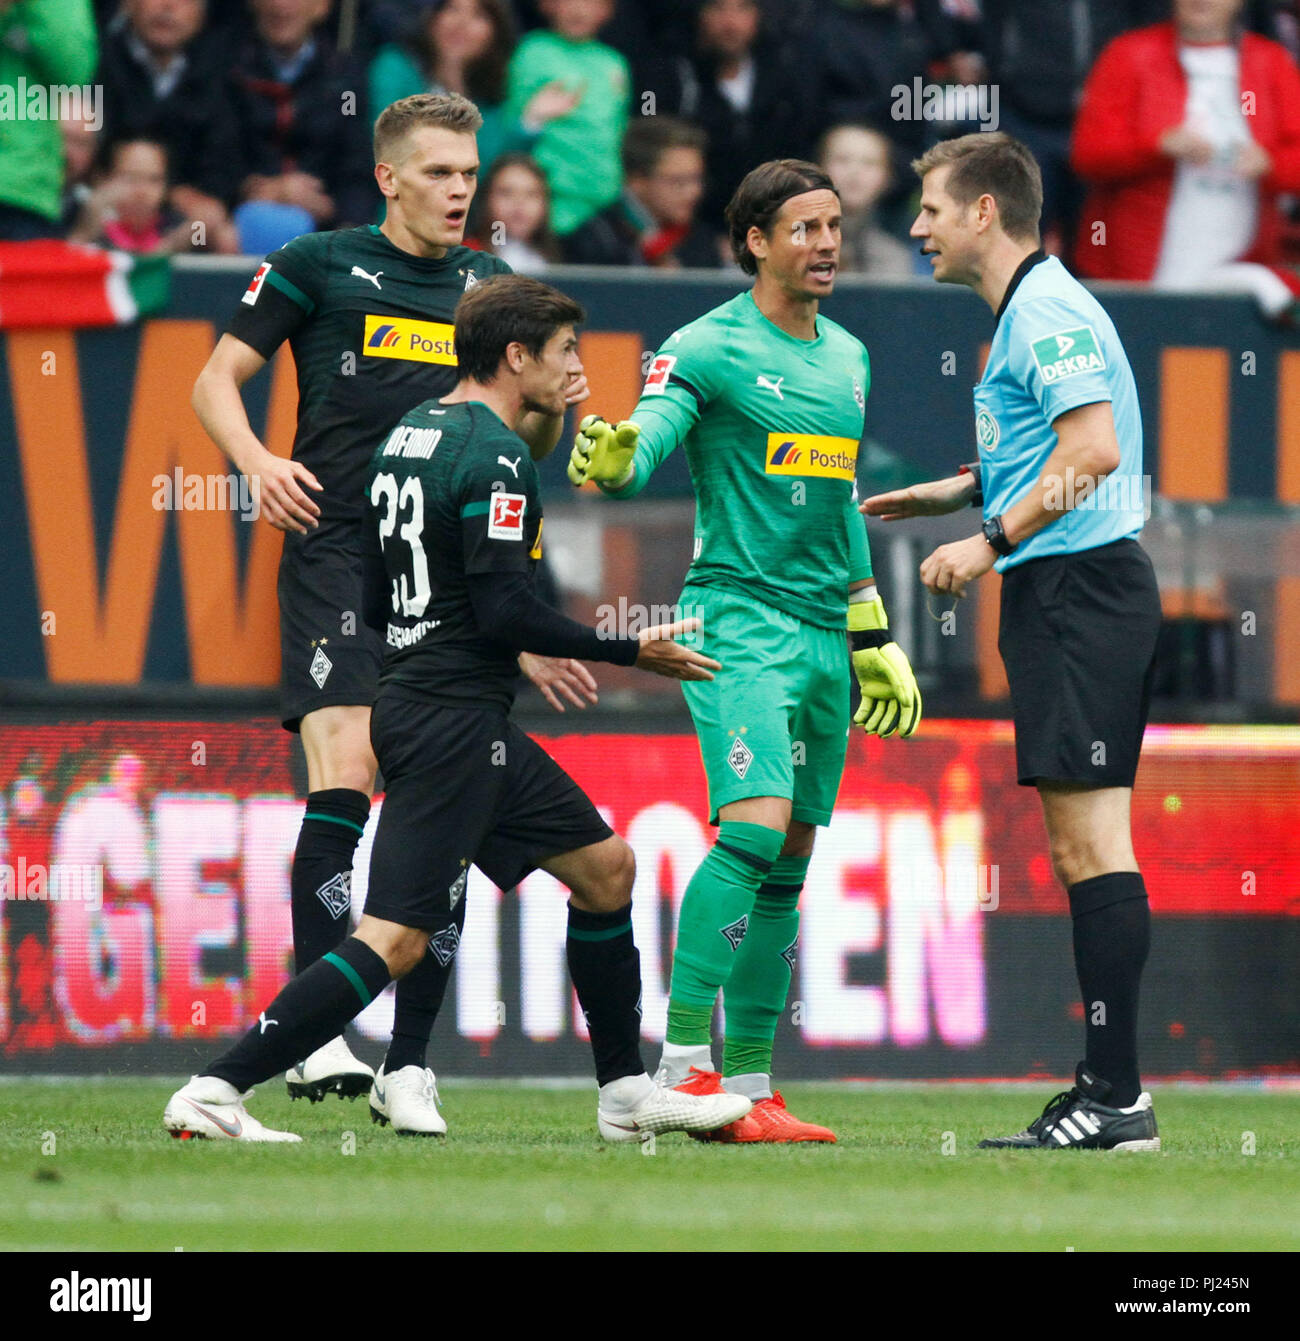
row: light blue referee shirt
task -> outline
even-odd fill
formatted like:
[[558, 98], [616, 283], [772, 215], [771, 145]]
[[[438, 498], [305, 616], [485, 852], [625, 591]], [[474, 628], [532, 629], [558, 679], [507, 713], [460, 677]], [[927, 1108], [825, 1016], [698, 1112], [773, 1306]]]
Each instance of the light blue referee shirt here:
[[[1058, 440], [1051, 423], [1070, 410], [1101, 401], [1111, 402], [1121, 462], [1093, 494], [1019, 545], [1013, 554], [996, 560], [998, 572], [1032, 559], [1093, 548], [1140, 533], [1147, 510], [1144, 488], [1142, 425], [1134, 378], [1115, 327], [1098, 301], [1054, 258], [1038, 254], [1019, 269], [1000, 312], [985, 371], [974, 391], [985, 517], [1002, 514], [1034, 486]], [[1070, 476], [1056, 483], [1064, 502], [1079, 493], [1081, 481]]]

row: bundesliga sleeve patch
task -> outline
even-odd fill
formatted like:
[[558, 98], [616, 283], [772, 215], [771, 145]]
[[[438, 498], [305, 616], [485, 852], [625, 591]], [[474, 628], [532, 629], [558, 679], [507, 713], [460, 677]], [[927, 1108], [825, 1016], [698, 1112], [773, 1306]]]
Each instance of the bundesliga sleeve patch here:
[[488, 536], [492, 539], [523, 541], [523, 524], [526, 500], [524, 495], [497, 492], [493, 494], [490, 502]]
[[652, 363], [642, 394], [662, 394], [667, 387], [669, 376], [677, 360], [676, 356], [668, 355], [659, 355]]
[[242, 297], [241, 302], [250, 306], [255, 305], [266, 277], [272, 267], [270, 261], [264, 261], [259, 267], [252, 278], [248, 287]]
[[1031, 347], [1035, 361], [1045, 384], [1050, 385], [1069, 377], [1084, 373], [1102, 371], [1107, 366], [1091, 326], [1082, 326], [1058, 332], [1032, 342]]

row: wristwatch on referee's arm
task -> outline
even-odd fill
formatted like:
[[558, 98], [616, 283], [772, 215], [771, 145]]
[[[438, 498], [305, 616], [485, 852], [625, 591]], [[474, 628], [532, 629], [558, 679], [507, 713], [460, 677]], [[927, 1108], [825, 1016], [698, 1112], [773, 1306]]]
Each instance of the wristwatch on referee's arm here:
[[982, 473], [980, 460], [960, 465], [957, 474], [970, 474], [973, 478], [975, 487], [971, 497], [971, 507], [983, 507]]
[[985, 520], [981, 528], [984, 538], [993, 550], [1001, 557], [1007, 557], [1014, 553], [1017, 547], [1010, 541], [1005, 532], [1001, 515], [996, 515]]

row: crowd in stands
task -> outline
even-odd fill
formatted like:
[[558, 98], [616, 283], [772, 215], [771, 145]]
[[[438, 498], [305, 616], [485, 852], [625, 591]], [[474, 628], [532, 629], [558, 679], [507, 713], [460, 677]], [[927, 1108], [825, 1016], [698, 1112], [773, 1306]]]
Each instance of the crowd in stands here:
[[382, 216], [372, 173], [370, 126], [385, 104], [416, 92], [447, 90], [469, 95], [482, 109], [480, 189], [469, 228], [473, 243], [530, 272], [558, 263], [666, 267], [727, 266], [723, 211], [740, 178], [759, 161], [784, 155], [818, 159], [831, 175], [845, 205], [843, 271], [891, 279], [925, 272], [907, 235], [917, 190], [908, 162], [937, 139], [982, 127], [1003, 129], [1028, 143], [1044, 169], [1044, 238], [1084, 275], [1182, 288], [1225, 287], [1249, 290], [1271, 316], [1293, 311], [1300, 288], [1300, 0], [174, 0], [0, 0], [0, 82], [92, 83], [102, 88], [102, 124], [0, 120], [0, 240], [55, 235], [137, 251], [265, 252], [306, 230], [372, 223]]

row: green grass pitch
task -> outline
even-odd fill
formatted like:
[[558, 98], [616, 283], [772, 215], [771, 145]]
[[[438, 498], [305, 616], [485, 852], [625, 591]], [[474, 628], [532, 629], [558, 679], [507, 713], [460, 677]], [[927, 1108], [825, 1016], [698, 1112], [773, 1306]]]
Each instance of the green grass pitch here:
[[838, 1147], [727, 1147], [703, 1145], [678, 1134], [660, 1137], [650, 1155], [637, 1146], [602, 1146], [594, 1130], [594, 1091], [483, 1084], [445, 1085], [441, 1091], [451, 1132], [446, 1142], [399, 1137], [371, 1124], [365, 1100], [290, 1103], [281, 1084], [267, 1083], [250, 1102], [251, 1112], [305, 1137], [300, 1147], [170, 1140], [161, 1127], [161, 1110], [176, 1081], [142, 1080], [0, 1083], [0, 1250], [711, 1249], [1093, 1250], [1162, 1249], [1291, 1250], [1300, 1249], [1300, 1093], [1242, 1088], [1153, 1088], [1164, 1147], [1160, 1155], [976, 1151], [979, 1137], [1020, 1129], [1051, 1095], [1051, 1088], [964, 1085], [790, 1086], [786, 1096], [795, 1112], [838, 1129]]

